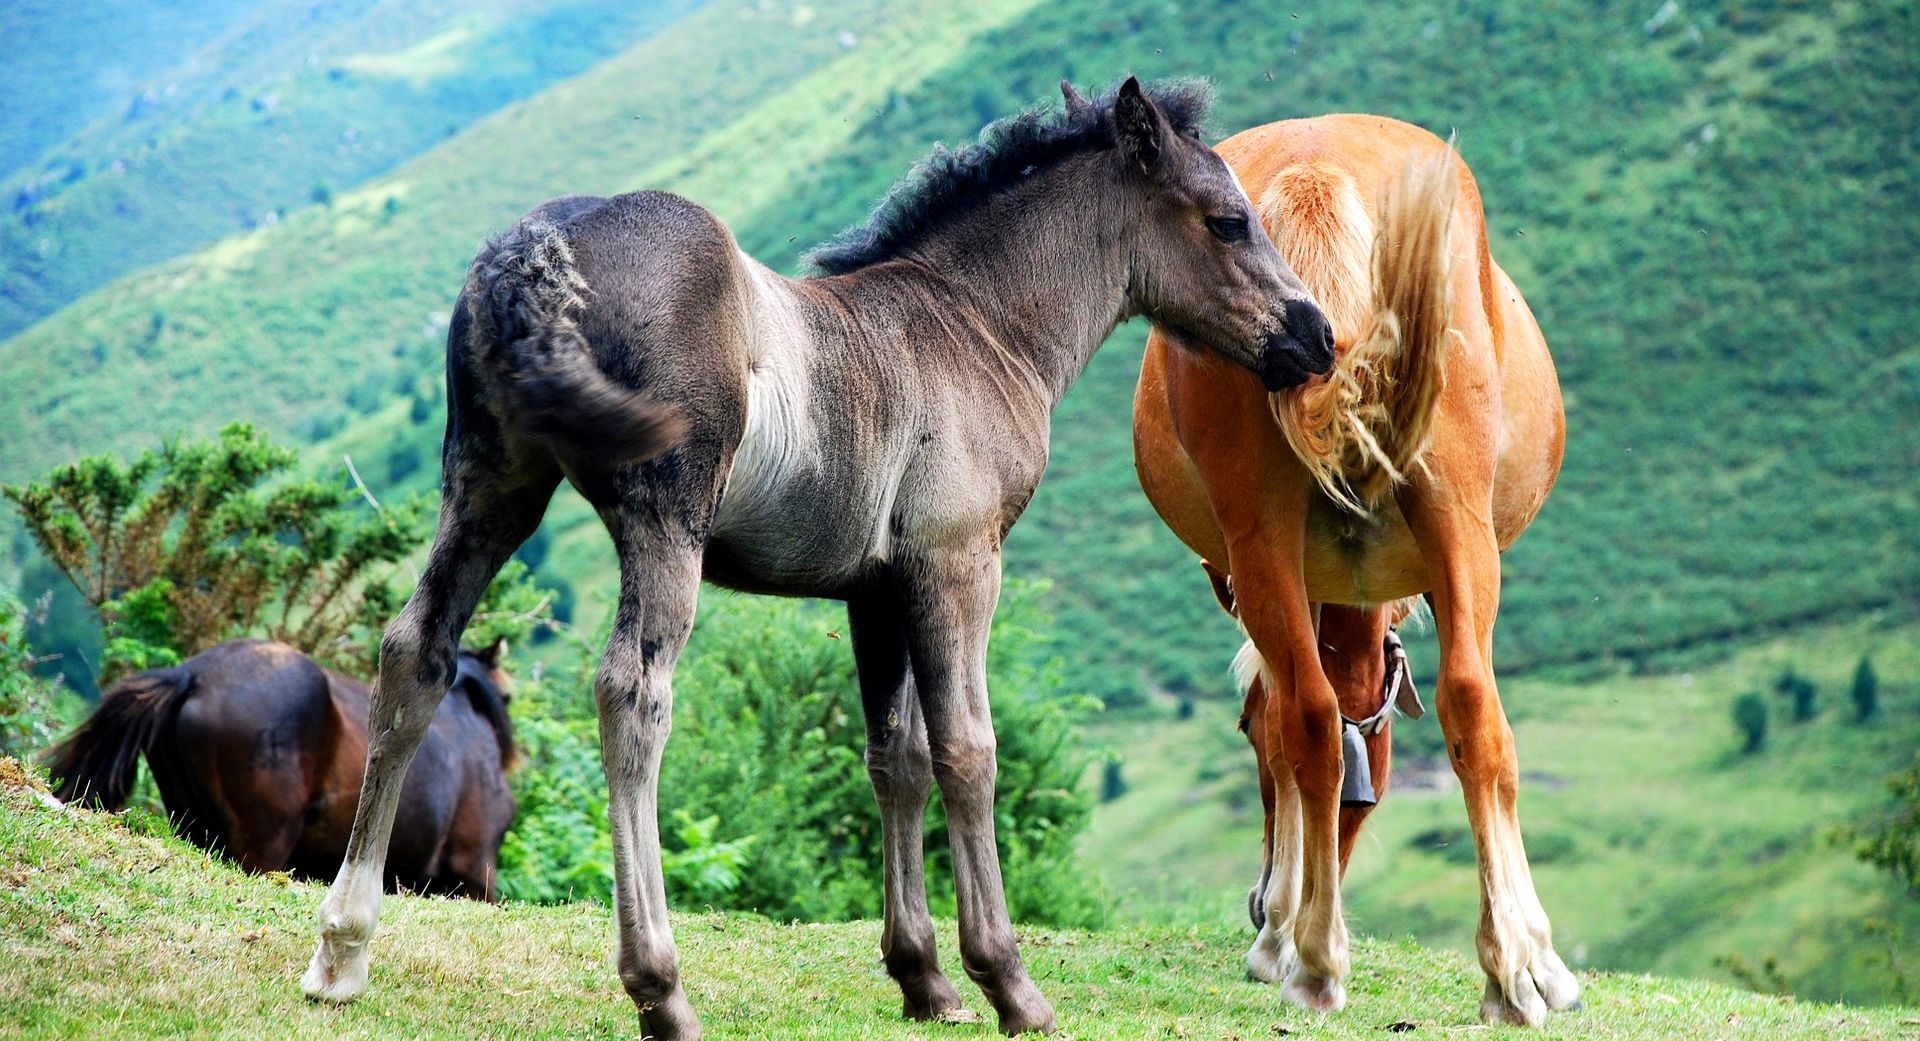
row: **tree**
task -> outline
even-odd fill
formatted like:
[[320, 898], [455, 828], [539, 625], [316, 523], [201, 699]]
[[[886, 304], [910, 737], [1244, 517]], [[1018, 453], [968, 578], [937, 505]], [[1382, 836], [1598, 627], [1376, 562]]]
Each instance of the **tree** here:
[[1732, 705], [1732, 719], [1744, 736], [1743, 752], [1750, 754], [1756, 752], [1763, 746], [1768, 730], [1768, 710], [1766, 700], [1756, 692], [1750, 692], [1735, 699]]
[[1789, 664], [1775, 682], [1775, 688], [1778, 693], [1788, 696], [1792, 702], [1792, 717], [1796, 723], [1810, 721], [1817, 713], [1817, 687], [1811, 679], [1799, 674]]
[[1851, 699], [1855, 706], [1858, 720], [1865, 721], [1873, 718], [1879, 714], [1879, 692], [1877, 676], [1873, 667], [1870, 656], [1863, 655], [1857, 665], [1853, 678], [1851, 689]]
[[1887, 786], [1893, 797], [1893, 807], [1878, 824], [1849, 831], [1850, 836], [1856, 840], [1855, 853], [1860, 860], [1886, 871], [1903, 883], [1909, 896], [1920, 899], [1920, 755], [1916, 755], [1915, 763], [1906, 772], [1887, 778]]
[[[0, 490], [16, 504], [35, 542], [100, 615], [108, 636], [99, 678], [103, 687], [124, 673], [171, 664], [227, 639], [251, 635], [282, 641], [353, 674], [371, 673], [380, 630], [397, 609], [404, 590], [396, 587], [397, 564], [425, 540], [420, 503], [381, 508], [343, 479], [328, 484], [292, 474], [297, 452], [271, 443], [249, 424], [231, 424], [212, 440], [178, 438], [127, 463], [105, 454], [58, 467], [43, 480]], [[492, 586], [469, 633], [516, 638], [548, 620], [545, 595], [527, 583], [525, 568], [515, 566]]]

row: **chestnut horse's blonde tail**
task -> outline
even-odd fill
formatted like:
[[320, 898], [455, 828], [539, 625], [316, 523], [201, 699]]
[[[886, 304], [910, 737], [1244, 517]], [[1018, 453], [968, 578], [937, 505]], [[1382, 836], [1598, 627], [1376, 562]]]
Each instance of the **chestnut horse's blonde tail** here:
[[1451, 233], [1453, 209], [1459, 188], [1452, 142], [1441, 150], [1410, 161], [1400, 178], [1384, 187], [1377, 207], [1378, 225], [1370, 218], [1351, 177], [1338, 167], [1313, 162], [1280, 170], [1263, 195], [1263, 214], [1276, 244], [1328, 315], [1340, 353], [1330, 375], [1269, 396], [1272, 412], [1289, 445], [1330, 500], [1355, 513], [1370, 514], [1422, 459], [1444, 381], [1453, 313]]

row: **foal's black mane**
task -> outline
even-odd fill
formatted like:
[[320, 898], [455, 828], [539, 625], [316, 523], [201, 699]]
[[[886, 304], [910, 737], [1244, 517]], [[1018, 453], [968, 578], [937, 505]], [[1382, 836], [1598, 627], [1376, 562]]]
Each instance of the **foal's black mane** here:
[[[1052, 107], [1032, 109], [985, 126], [977, 143], [952, 150], [941, 144], [892, 187], [864, 223], [849, 228], [808, 255], [808, 262], [822, 274], [838, 275], [889, 260], [974, 209], [1028, 175], [1079, 153], [1113, 148], [1115, 142], [1111, 112], [1118, 89], [1117, 83], [1077, 113]], [[1205, 80], [1185, 79], [1152, 83], [1143, 89], [1165, 116], [1173, 133], [1198, 136], [1212, 100], [1212, 88]]]

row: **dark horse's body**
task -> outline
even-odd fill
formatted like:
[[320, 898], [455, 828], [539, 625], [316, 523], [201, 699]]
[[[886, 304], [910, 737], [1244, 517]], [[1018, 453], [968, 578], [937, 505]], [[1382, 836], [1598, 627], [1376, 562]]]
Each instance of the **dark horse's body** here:
[[[116, 809], [125, 803], [143, 752], [175, 828], [197, 846], [224, 853], [249, 872], [287, 870], [304, 877], [327, 878], [344, 853], [364, 775], [370, 697], [367, 685], [325, 669], [289, 645], [254, 640], [225, 642], [175, 667], [143, 672], [108, 689], [93, 716], [54, 752], [51, 768], [59, 797]], [[406, 779], [386, 875], [387, 886], [492, 899], [498, 850], [516, 807], [505, 778], [514, 745], [498, 676], [489, 657], [465, 650], [451, 695], [441, 702]]]

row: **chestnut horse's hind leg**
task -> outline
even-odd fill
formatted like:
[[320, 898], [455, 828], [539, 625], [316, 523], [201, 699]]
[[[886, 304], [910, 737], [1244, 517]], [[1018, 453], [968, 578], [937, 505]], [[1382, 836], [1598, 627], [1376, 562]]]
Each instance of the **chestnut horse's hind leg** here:
[[994, 804], [996, 745], [989, 707], [986, 668], [987, 644], [1001, 579], [998, 545], [986, 544], [939, 550], [922, 559], [897, 564], [910, 585], [905, 598], [910, 655], [927, 729], [933, 770], [946, 809], [954, 865], [962, 966], [996, 1008], [1001, 1030], [1008, 1035], [1054, 1028], [1054, 1011], [1023, 967], [1007, 908], [995, 837]]
[[886, 969], [901, 987], [904, 999], [903, 1013], [908, 1019], [927, 1020], [960, 1006], [959, 994], [940, 969], [924, 881], [924, 816], [934, 779], [924, 717], [913, 680], [905, 632], [897, 598], [879, 594], [848, 600], [849, 627], [858, 669], [868, 739], [867, 766], [881, 814], [883, 831], [884, 915], [880, 947]]
[[[1431, 598], [1443, 658], [1436, 702], [1450, 757], [1462, 787], [1479, 862], [1482, 897], [1477, 943], [1480, 961], [1489, 979], [1482, 1005], [1482, 1018], [1495, 1023], [1542, 1025], [1549, 1009], [1569, 1008], [1578, 1001], [1579, 983], [1552, 948], [1549, 922], [1532, 884], [1517, 814], [1518, 772], [1513, 736], [1501, 705], [1492, 669], [1491, 642], [1498, 602], [1500, 577], [1497, 543], [1486, 516], [1471, 509], [1428, 508], [1418, 493], [1403, 496], [1403, 509], [1427, 559], [1434, 587]], [[1467, 498], [1440, 494], [1436, 501], [1457, 503]]]
[[379, 678], [372, 695], [366, 775], [344, 861], [320, 910], [321, 940], [301, 983], [309, 998], [337, 1002], [351, 1001], [366, 990], [370, 942], [377, 924], [388, 844], [406, 773], [426, 730], [454, 678], [458, 638], [485, 589], [512, 552], [536, 529], [559, 474], [544, 472], [508, 483], [491, 474], [449, 465], [438, 532], [417, 589], [382, 638]]
[[1263, 779], [1270, 778], [1273, 796], [1266, 858], [1270, 866], [1263, 876], [1262, 913], [1258, 934], [1246, 957], [1248, 976], [1264, 982], [1283, 983], [1300, 964], [1293, 931], [1301, 897], [1303, 854], [1303, 822], [1300, 798], [1291, 767], [1279, 750], [1279, 726], [1273, 707], [1273, 694], [1267, 693], [1266, 708], [1252, 724], [1265, 730], [1255, 748], [1270, 751], [1261, 765]]

